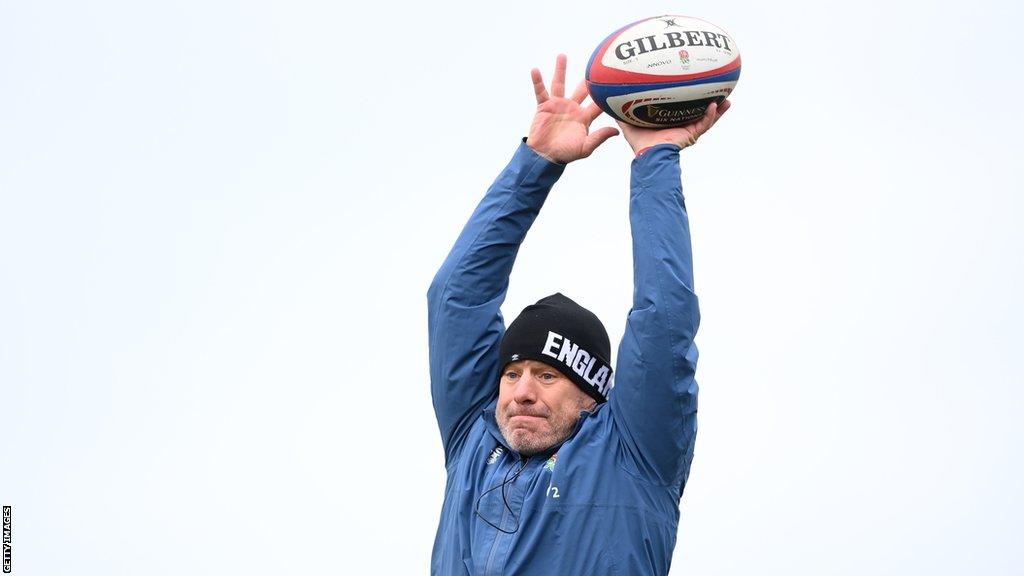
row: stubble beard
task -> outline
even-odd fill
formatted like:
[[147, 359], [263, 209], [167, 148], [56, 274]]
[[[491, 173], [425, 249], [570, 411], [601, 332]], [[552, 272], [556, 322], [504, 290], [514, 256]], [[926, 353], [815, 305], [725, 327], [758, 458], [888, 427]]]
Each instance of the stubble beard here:
[[572, 432], [579, 418], [580, 412], [586, 408], [585, 402], [577, 402], [573, 409], [565, 413], [552, 413], [547, 415], [545, 419], [545, 429], [538, 431], [533, 431], [521, 427], [511, 428], [511, 417], [506, 410], [499, 413], [497, 417], [498, 426], [509, 447], [524, 456], [530, 456], [546, 450], [563, 442]]

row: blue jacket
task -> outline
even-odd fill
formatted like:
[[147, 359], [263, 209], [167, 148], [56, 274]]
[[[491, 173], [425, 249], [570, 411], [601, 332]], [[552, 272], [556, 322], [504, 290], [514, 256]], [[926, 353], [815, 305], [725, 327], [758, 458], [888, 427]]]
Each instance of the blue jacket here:
[[667, 575], [676, 539], [680, 500], [693, 455], [698, 389], [694, 377], [697, 353], [693, 340], [700, 319], [693, 287], [689, 228], [681, 188], [678, 149], [671, 145], [657, 145], [632, 162], [630, 205], [634, 268], [634, 294], [624, 336], [618, 350], [614, 387], [608, 402], [582, 414], [572, 435], [561, 445], [526, 460], [508, 447], [495, 422], [499, 372], [499, 345], [505, 328], [500, 310], [518, 248], [564, 166], [549, 162], [522, 144], [476, 209], [428, 290], [430, 369], [433, 403], [443, 442], [447, 474], [444, 502], [432, 556], [432, 575]]

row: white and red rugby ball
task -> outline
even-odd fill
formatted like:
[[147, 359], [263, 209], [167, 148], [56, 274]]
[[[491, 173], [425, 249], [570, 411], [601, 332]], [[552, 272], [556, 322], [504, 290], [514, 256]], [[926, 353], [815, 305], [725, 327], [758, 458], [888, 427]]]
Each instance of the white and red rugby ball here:
[[645, 19], [626, 26], [610, 35], [597, 47], [588, 64], [586, 77], [591, 97], [603, 110], [615, 118], [640, 127], [657, 128], [680, 126], [700, 118], [712, 101], [721, 102], [731, 93], [739, 78], [741, 67], [740, 53], [733, 38], [717, 26], [697, 18], [667, 15]]

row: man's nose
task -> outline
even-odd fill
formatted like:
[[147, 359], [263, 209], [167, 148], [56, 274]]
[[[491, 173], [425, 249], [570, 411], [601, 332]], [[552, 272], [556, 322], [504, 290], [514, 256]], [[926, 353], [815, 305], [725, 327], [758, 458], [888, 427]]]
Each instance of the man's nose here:
[[524, 372], [521, 376], [516, 384], [514, 391], [514, 398], [516, 402], [520, 404], [536, 402], [536, 394], [537, 380], [528, 372]]

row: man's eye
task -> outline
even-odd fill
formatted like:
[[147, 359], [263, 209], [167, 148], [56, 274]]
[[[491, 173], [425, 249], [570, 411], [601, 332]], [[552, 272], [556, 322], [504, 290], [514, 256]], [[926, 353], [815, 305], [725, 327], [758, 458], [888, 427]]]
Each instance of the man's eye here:
[[550, 373], [545, 373], [541, 375], [542, 379], [550, 381], [551, 380], [555, 379], [556, 377], [554, 374]]
[[519, 376], [518, 375], [517, 373], [513, 372], [507, 372], [504, 376], [508, 379], [514, 379]]

